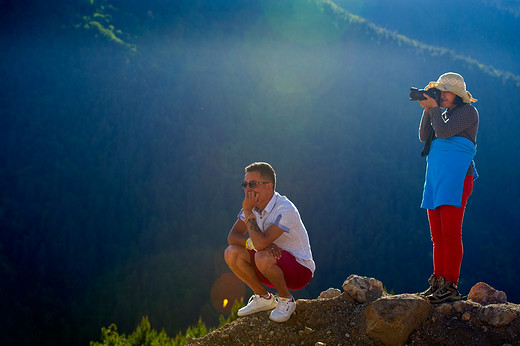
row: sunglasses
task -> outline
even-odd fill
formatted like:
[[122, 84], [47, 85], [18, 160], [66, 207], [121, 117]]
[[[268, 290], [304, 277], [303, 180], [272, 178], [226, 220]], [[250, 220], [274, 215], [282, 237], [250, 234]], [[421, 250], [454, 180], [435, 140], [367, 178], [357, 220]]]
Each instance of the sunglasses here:
[[271, 183], [269, 182], [262, 182], [250, 181], [249, 183], [245, 181], [243, 181], [241, 185], [244, 190], [248, 185], [251, 189], [253, 189], [258, 185]]

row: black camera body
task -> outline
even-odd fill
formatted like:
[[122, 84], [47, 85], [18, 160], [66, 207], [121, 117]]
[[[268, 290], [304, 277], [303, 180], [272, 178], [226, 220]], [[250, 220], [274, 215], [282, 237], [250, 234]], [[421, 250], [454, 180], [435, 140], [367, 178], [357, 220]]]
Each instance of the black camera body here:
[[410, 87], [410, 101], [419, 101], [424, 100], [427, 98], [422, 94], [426, 94], [432, 98], [436, 101], [438, 105], [440, 105], [441, 95], [441, 90], [440, 90], [436, 88], [431, 88], [427, 90], [423, 89], [419, 89], [414, 87]]

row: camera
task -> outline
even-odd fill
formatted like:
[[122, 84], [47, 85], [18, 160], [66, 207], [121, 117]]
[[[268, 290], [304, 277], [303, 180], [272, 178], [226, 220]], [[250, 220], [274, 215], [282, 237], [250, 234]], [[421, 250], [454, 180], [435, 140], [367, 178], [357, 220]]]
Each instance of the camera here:
[[432, 98], [436, 101], [438, 105], [440, 105], [441, 95], [441, 90], [440, 90], [436, 88], [431, 88], [427, 90], [423, 89], [419, 89], [414, 87], [410, 87], [410, 101], [419, 101], [424, 100], [427, 98], [422, 94], [426, 94]]

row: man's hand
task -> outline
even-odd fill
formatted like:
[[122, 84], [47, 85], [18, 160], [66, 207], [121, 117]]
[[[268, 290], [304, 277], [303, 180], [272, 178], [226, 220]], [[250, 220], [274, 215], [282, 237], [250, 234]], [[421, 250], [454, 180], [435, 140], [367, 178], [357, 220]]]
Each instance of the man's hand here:
[[281, 258], [281, 250], [276, 244], [272, 243], [264, 250], [266, 250], [277, 260]]
[[249, 216], [252, 211], [253, 208], [256, 207], [259, 201], [259, 195], [255, 191], [251, 190], [245, 192], [245, 197], [243, 201], [242, 208], [246, 217]]

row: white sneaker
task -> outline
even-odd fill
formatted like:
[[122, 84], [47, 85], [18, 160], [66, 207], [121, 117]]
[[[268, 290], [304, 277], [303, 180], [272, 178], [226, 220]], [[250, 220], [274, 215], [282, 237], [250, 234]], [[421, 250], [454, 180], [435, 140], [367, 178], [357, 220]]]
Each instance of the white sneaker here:
[[296, 308], [296, 303], [294, 298], [286, 298], [278, 297], [278, 304], [275, 309], [271, 312], [270, 317], [271, 320], [277, 322], [284, 322], [288, 320]]
[[252, 296], [250, 298], [247, 305], [238, 310], [237, 315], [241, 317], [242, 316], [246, 316], [258, 312], [263, 311], [270, 310], [276, 307], [277, 302], [274, 296], [270, 292], [268, 298], [266, 298], [255, 294]]

